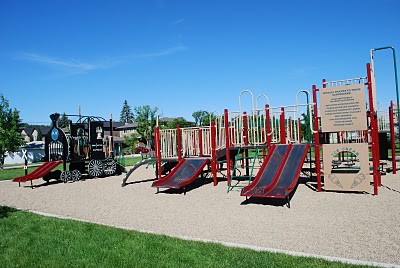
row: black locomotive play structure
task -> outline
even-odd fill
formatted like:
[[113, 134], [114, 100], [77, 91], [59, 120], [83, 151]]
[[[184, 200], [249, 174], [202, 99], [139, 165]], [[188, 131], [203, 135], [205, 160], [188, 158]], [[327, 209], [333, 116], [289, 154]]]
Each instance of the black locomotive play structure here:
[[[42, 178], [46, 181], [54, 179], [66, 182], [79, 180], [84, 177], [87, 178], [110, 176], [119, 173], [123, 170], [114, 159], [113, 154], [113, 140], [112, 142], [113, 127], [112, 120], [108, 121], [101, 117], [95, 116], [88, 116], [66, 115], [69, 117], [78, 117], [78, 121], [73, 124], [71, 120], [66, 134], [58, 125], [59, 113], [50, 115], [52, 122], [52, 128], [45, 137], [45, 163], [35, 171], [25, 176], [15, 178], [13, 182], [22, 182], [31, 181], [35, 179]], [[109, 130], [111, 139], [109, 140], [105, 138], [105, 130], [106, 126]], [[64, 164], [62, 170], [50, 171], [60, 164]]]

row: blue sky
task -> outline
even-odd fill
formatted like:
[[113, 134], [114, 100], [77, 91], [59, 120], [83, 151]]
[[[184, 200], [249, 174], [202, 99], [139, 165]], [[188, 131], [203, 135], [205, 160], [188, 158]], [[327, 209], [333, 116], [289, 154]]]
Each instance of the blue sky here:
[[[272, 106], [288, 105], [296, 103], [296, 93], [303, 89], [310, 90], [313, 83], [320, 87], [322, 79], [333, 80], [366, 76], [365, 65], [369, 60], [369, 49], [385, 46], [393, 46], [400, 52], [400, 0], [296, 1], [237, 1], [166, 1], [162, 0], [146, 1], [38, 1], [0, 0], [0, 92], [10, 101], [10, 105], [18, 109], [24, 122], [50, 123], [49, 116], [53, 112], [76, 114], [80, 104], [83, 114], [118, 118], [125, 98], [132, 107], [146, 105], [157, 107], [164, 116], [173, 117], [182, 116], [192, 121], [191, 113], [197, 110], [223, 111], [223, 109], [238, 110], [238, 96], [243, 89], [251, 90], [255, 96], [267, 94]], [[391, 51], [382, 51], [375, 54], [378, 99], [386, 106], [391, 99], [395, 100], [395, 91]], [[243, 98], [244, 108], [250, 107], [249, 95]]]

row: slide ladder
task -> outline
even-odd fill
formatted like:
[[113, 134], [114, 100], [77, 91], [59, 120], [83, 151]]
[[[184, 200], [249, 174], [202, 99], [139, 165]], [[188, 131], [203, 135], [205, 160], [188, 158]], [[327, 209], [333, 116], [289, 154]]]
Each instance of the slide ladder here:
[[206, 165], [210, 163], [210, 158], [183, 158], [178, 164], [168, 175], [163, 178], [158, 180], [153, 183], [152, 187], [162, 188], [166, 188], [179, 189], [191, 183], [201, 174], [203, 169]]
[[[243, 188], [246, 186], [240, 185], [234, 185], [232, 184], [232, 180], [237, 180], [239, 183], [241, 180], [245, 180], [249, 182], [246, 184], [250, 184], [251, 181], [253, 177], [253, 173], [256, 161], [257, 161], [258, 157], [258, 148], [256, 148], [255, 151], [250, 152], [254, 155], [250, 156], [249, 155], [247, 150], [247, 152], [239, 150], [236, 156], [234, 157], [234, 161], [233, 172], [232, 176], [228, 182], [228, 188], [227, 192], [231, 191], [234, 188]], [[246, 174], [241, 174], [239, 170], [240, 169], [244, 169], [245, 172], [246, 170]]]
[[241, 196], [249, 196], [267, 198], [287, 198], [296, 185], [310, 144], [290, 144], [288, 145], [274, 145], [271, 154], [268, 155], [256, 177], [250, 185], [242, 189]]

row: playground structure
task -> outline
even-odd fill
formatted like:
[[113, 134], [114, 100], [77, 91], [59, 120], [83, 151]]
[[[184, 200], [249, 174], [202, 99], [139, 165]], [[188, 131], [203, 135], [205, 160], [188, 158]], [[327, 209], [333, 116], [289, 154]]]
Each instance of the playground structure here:
[[[76, 116], [79, 119], [74, 123], [70, 122], [68, 127], [69, 133], [65, 133], [64, 130], [58, 127], [58, 120], [60, 115], [56, 113], [51, 115], [52, 125], [51, 129], [45, 137], [45, 156], [46, 162], [32, 173], [14, 179], [13, 182], [24, 182], [31, 181], [31, 186], [33, 180], [41, 178], [48, 182], [51, 178], [65, 182], [70, 181], [77, 181], [84, 177], [97, 177], [110, 176], [115, 174], [121, 170], [114, 159], [113, 144], [112, 138], [113, 136], [113, 126], [111, 118], [109, 124], [110, 133], [108, 141], [105, 137], [105, 126], [108, 122], [103, 118], [95, 116], [88, 116], [66, 115], [72, 117]], [[63, 165], [62, 171], [51, 171], [57, 166], [61, 164]]]
[[[184, 189], [201, 174], [211, 173], [214, 185], [218, 184], [217, 172], [222, 172], [227, 181], [228, 192], [235, 187], [242, 188], [241, 195], [248, 197], [288, 198], [297, 184], [297, 180], [306, 160], [310, 163], [309, 171], [316, 176], [317, 191], [321, 191], [324, 183], [324, 190], [345, 191], [370, 191], [370, 182], [373, 181], [373, 193], [377, 196], [383, 169], [379, 141], [380, 132], [390, 133], [392, 160], [392, 168], [386, 169], [396, 174], [395, 125], [395, 118], [392, 103], [388, 113], [376, 110], [374, 75], [371, 66], [367, 64], [367, 75], [363, 77], [327, 82], [324, 78], [321, 89], [312, 85], [312, 103], [309, 103], [309, 93], [303, 89], [297, 93], [295, 105], [270, 107], [268, 96], [258, 95], [255, 106], [252, 92], [248, 90], [242, 91], [239, 97], [239, 111], [224, 111], [223, 115], [216, 116], [209, 126], [203, 126], [187, 128], [163, 129], [157, 126], [155, 130], [155, 154], [157, 179], [152, 186], [158, 188]], [[243, 94], [251, 94], [252, 107], [249, 113], [242, 110], [241, 99]], [[301, 92], [307, 95], [307, 103], [299, 104], [298, 96]], [[307, 112], [305, 119], [301, 120], [299, 114], [299, 107], [305, 107]], [[242, 180], [247, 179], [247, 186], [233, 184], [233, 180]], [[264, 96], [267, 102], [263, 108], [258, 108], [258, 102]], [[262, 164], [258, 167], [257, 174], [253, 175], [257, 161]], [[368, 103], [368, 111], [364, 104]], [[334, 128], [328, 122], [333, 122]]]

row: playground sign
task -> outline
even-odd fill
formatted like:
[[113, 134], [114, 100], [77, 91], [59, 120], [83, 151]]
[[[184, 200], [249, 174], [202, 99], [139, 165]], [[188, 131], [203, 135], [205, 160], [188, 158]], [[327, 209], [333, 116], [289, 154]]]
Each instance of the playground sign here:
[[366, 98], [363, 84], [359, 84], [355, 85], [348, 85], [320, 89], [321, 113], [321, 124], [322, 132], [338, 132], [342, 131], [365, 130], [367, 129], [366, 111]]
[[324, 171], [324, 186], [325, 190], [344, 191], [361, 191], [370, 192], [370, 183], [368, 151], [368, 143], [343, 143], [341, 144], [324, 144], [323, 147]]

